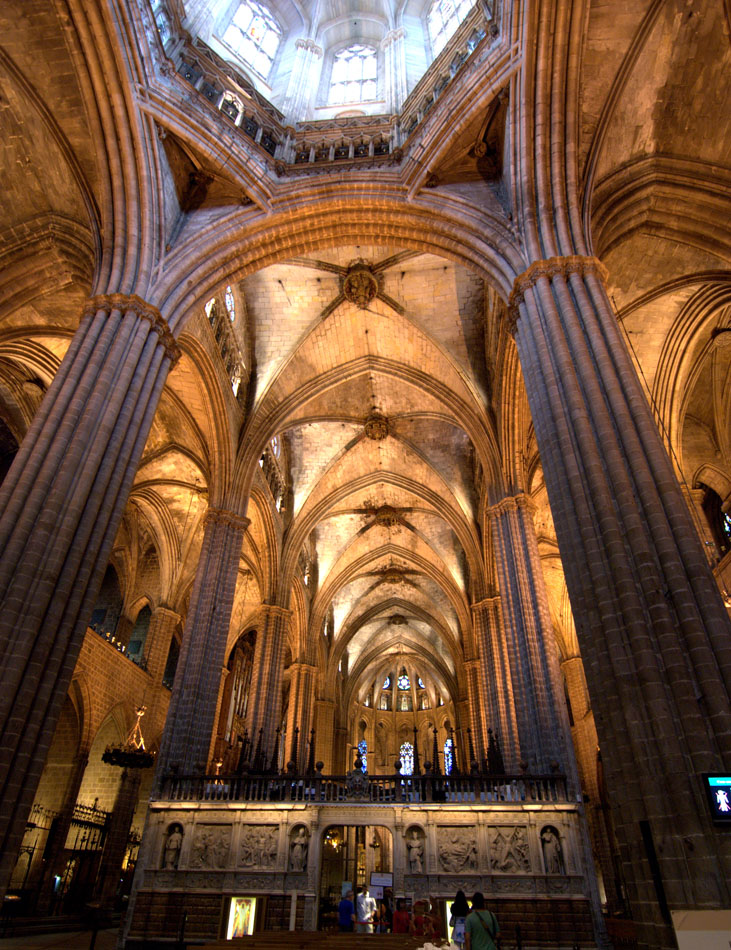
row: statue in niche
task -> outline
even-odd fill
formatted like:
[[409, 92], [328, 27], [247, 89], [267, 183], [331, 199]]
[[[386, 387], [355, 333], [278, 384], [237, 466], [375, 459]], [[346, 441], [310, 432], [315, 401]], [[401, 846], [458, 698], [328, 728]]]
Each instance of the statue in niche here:
[[545, 870], [547, 874], [561, 874], [565, 873], [565, 868], [560, 840], [556, 829], [550, 826], [545, 826], [540, 835], [542, 846]]
[[163, 856], [163, 866], [165, 870], [177, 870], [183, 838], [183, 831], [181, 825], [175, 824], [169, 827], [168, 834], [164, 847]]
[[423, 873], [423, 860], [424, 850], [423, 843], [416, 829], [412, 829], [411, 833], [406, 839], [406, 844], [408, 856], [410, 872], [413, 874], [419, 874]]
[[477, 866], [477, 851], [474, 833], [470, 829], [454, 828], [452, 829], [440, 829], [439, 858], [442, 870], [449, 873], [457, 873], [467, 870], [474, 870]]
[[511, 829], [496, 829], [491, 842], [491, 869], [503, 872], [526, 872], [531, 870], [528, 841], [525, 828], [518, 826]]
[[308, 834], [305, 826], [300, 826], [299, 830], [292, 840], [290, 848], [290, 870], [300, 872], [304, 870], [307, 862], [308, 844]]

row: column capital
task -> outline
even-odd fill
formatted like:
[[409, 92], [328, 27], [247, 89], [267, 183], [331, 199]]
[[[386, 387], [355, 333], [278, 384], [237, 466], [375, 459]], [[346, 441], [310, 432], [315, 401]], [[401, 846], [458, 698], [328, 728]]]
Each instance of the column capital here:
[[239, 515], [234, 512], [224, 509], [209, 507], [204, 517], [204, 526], [211, 524], [215, 524], [230, 525], [245, 531], [251, 522], [244, 516]]
[[323, 49], [313, 40], [308, 38], [300, 38], [295, 41], [295, 45], [296, 49], [303, 49], [314, 54], [318, 58], [322, 57], [323, 53]]
[[406, 34], [406, 31], [404, 27], [399, 27], [388, 32], [381, 42], [381, 49], [385, 50], [394, 43], [399, 40], [405, 38]]
[[152, 615], [162, 616], [166, 618], [173, 618], [176, 622], [182, 619], [181, 614], [163, 605], [159, 605], [152, 608]]
[[89, 299], [83, 309], [83, 317], [92, 316], [100, 310], [108, 311], [117, 310], [123, 313], [133, 312], [137, 317], [150, 323], [153, 331], [156, 332], [167, 355], [173, 365], [177, 362], [181, 355], [181, 351], [167, 323], [158, 309], [135, 294], [112, 293], [98, 295]]
[[470, 608], [473, 613], [489, 608], [493, 607], [500, 604], [500, 595], [496, 595], [494, 596], [485, 598], [470, 605]]
[[310, 672], [314, 675], [318, 672], [318, 668], [316, 665], [305, 662], [293, 662], [289, 668], [290, 671], [304, 673]]
[[550, 279], [558, 275], [566, 277], [575, 273], [583, 277], [590, 273], [597, 276], [606, 284], [608, 276], [607, 269], [599, 259], [592, 256], [570, 255], [553, 257], [535, 261], [522, 273], [515, 278], [508, 302], [508, 316], [510, 333], [514, 333], [520, 316], [519, 306], [523, 301], [525, 292], [533, 287], [541, 278], [545, 277]]
[[516, 495], [507, 497], [487, 509], [488, 516], [497, 518], [509, 512], [516, 511], [523, 508], [532, 514], [536, 511], [536, 505], [531, 496], [523, 492], [521, 492]]
[[261, 604], [259, 610], [260, 614], [264, 617], [269, 617], [287, 619], [291, 618], [293, 611], [287, 608], [282, 607], [278, 605], [268, 604]]

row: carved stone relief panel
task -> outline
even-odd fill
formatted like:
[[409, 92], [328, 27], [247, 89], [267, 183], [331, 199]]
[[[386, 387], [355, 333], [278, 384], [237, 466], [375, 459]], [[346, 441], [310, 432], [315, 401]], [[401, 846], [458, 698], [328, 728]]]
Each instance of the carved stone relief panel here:
[[226, 867], [230, 846], [232, 827], [228, 825], [196, 825], [189, 861], [189, 868], [194, 869], [222, 869]]
[[277, 853], [278, 825], [243, 825], [241, 831], [238, 865], [242, 867], [263, 868], [275, 868]]
[[439, 827], [438, 832], [438, 857], [440, 870], [450, 873], [458, 873], [477, 869], [477, 845], [474, 827]]
[[527, 873], [531, 871], [531, 860], [526, 826], [501, 826], [491, 828], [489, 833], [490, 849], [490, 870], [506, 873]]

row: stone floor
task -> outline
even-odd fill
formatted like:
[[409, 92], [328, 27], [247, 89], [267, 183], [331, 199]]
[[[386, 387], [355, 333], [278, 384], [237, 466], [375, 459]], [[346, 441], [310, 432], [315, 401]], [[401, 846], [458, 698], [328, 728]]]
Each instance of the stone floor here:
[[[46, 950], [89, 950], [93, 934], [89, 931], [76, 931], [74, 932], [61, 932], [22, 936], [0, 937], [0, 950]], [[115, 928], [99, 931], [94, 945], [94, 950], [115, 950], [119, 928]]]

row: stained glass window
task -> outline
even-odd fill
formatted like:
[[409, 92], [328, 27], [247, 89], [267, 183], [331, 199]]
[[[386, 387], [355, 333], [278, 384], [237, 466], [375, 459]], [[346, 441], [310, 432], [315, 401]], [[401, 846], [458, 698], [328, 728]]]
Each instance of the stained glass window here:
[[231, 286], [230, 285], [226, 287], [225, 294], [225, 306], [231, 321], [233, 322], [235, 318], [235, 302]]
[[400, 748], [400, 757], [402, 765], [401, 770], [401, 775], [412, 775], [414, 766], [413, 745], [408, 742], [404, 742]]
[[375, 48], [358, 43], [336, 53], [333, 62], [328, 100], [328, 104], [333, 105], [357, 103], [377, 99], [377, 54]]
[[427, 16], [427, 22], [434, 58], [439, 54], [474, 5], [474, 0], [434, 0]]
[[421, 677], [417, 677], [418, 688], [421, 689], [425, 689], [425, 685]]
[[362, 762], [362, 766], [361, 768], [363, 773], [367, 773], [367, 741], [364, 739], [358, 743], [358, 751]]
[[397, 684], [399, 690], [410, 690], [410, 681], [408, 676], [403, 670], [398, 679]]
[[282, 30], [267, 8], [254, 0], [242, 0], [223, 38], [226, 43], [249, 65], [264, 78], [268, 78], [282, 35]]
[[443, 752], [444, 754], [444, 771], [448, 776], [452, 772], [454, 764], [454, 757], [453, 740], [449, 738], [445, 740]]
[[385, 678], [382, 688], [385, 690], [385, 689], [389, 689], [391, 686], [391, 677], [390, 675]]

